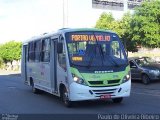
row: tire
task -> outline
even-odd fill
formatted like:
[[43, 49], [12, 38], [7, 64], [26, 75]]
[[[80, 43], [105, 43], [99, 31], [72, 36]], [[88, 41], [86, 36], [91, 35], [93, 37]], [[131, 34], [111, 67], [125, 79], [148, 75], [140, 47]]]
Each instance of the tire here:
[[68, 96], [68, 92], [66, 88], [64, 87], [62, 90], [61, 97], [63, 102], [66, 107], [71, 107], [72, 105], [72, 101], [69, 100]]
[[39, 94], [40, 92], [40, 90], [34, 87], [34, 83], [32, 83], [32, 92], [35, 94]]
[[123, 99], [123, 97], [119, 97], [121, 98], [114, 98], [111, 100], [115, 103], [121, 103]]
[[145, 74], [143, 75], [142, 76], [142, 80], [143, 84], [147, 85], [148, 84], [150, 83], [150, 78]]

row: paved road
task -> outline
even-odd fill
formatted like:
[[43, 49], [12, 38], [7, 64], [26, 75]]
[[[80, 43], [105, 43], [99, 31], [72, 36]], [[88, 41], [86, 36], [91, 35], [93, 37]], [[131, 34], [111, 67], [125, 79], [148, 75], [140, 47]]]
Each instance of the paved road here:
[[1, 84], [0, 91], [0, 113], [5, 113], [32, 114], [83, 114], [106, 114], [123, 113], [127, 114], [140, 113], [149, 113], [153, 114], [156, 113], [160, 113], [160, 82], [156, 82], [152, 83], [149, 85], [144, 85], [139, 82], [134, 82], [132, 85], [132, 90], [131, 95], [129, 98], [125, 98], [123, 102], [120, 104], [115, 104], [111, 101], [103, 102], [105, 101], [80, 102], [77, 104], [72, 108], [68, 108], [64, 107], [62, 102], [61, 102], [59, 98], [56, 97], [46, 93], [38, 94], [33, 94], [30, 87], [25, 85], [24, 84], [20, 77], [20, 75], [0, 75], [0, 86]]

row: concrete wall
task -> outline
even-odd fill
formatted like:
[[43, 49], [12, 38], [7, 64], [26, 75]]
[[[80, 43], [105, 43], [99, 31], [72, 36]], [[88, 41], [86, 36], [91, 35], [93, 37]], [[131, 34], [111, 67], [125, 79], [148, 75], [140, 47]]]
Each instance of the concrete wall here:
[[135, 53], [130, 52], [128, 53], [128, 57], [133, 57], [137, 56], [141, 57], [142, 56], [146, 56], [151, 57], [157, 61], [160, 61], [160, 48], [140, 48], [139, 47], [138, 52], [133, 52]]
[[11, 62], [9, 62], [5, 63], [5, 65], [4, 69], [7, 70], [19, 71], [21, 67], [21, 61], [19, 59], [18, 61], [14, 60]]

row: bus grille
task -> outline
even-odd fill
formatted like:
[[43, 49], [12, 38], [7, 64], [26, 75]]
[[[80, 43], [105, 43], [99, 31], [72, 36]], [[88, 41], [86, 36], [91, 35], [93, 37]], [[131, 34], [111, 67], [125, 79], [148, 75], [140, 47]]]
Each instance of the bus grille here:
[[120, 81], [120, 79], [116, 79], [118, 80], [110, 80], [106, 81], [109, 82], [106, 84], [103, 82], [105, 81], [88, 81], [91, 86], [98, 85], [105, 85], [106, 86], [108, 84], [108, 85], [113, 84], [118, 84]]
[[102, 84], [103, 84], [103, 81], [90, 81], [88, 82], [92, 85], [99, 84], [97, 85]]
[[120, 82], [120, 79], [116, 80], [108, 80], [108, 84], [115, 84]]
[[114, 93], [115, 93], [117, 89], [106, 89], [102, 90], [92, 90], [92, 92], [96, 95], [94, 96], [99, 97], [103, 95], [108, 95], [115, 96]]

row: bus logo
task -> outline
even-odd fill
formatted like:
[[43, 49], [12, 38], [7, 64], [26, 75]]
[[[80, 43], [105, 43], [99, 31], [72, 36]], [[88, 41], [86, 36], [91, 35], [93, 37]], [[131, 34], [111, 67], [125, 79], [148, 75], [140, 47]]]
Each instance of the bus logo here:
[[113, 71], [114, 70], [111, 70], [107, 71], [95, 71], [95, 73], [112, 73]]
[[105, 83], [103, 84], [108, 85], [108, 81], [107, 80], [103, 82]]

